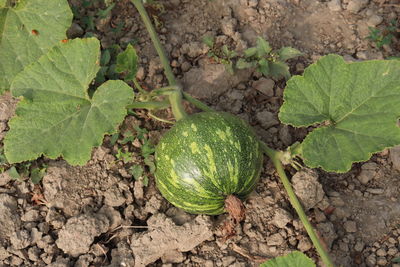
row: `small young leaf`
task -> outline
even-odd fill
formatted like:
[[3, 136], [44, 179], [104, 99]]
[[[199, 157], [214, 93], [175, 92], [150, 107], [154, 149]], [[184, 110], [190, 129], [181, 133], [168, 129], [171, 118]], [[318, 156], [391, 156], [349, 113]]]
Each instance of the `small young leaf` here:
[[392, 259], [392, 262], [395, 263], [400, 263], [400, 257], [399, 257]]
[[119, 133], [115, 133], [111, 136], [110, 141], [110, 143], [112, 146], [115, 145], [119, 137]]
[[143, 184], [146, 188], [147, 187], [149, 183], [149, 179], [147, 175], [143, 176]]
[[126, 72], [125, 81], [129, 81], [134, 80], [138, 69], [138, 59], [136, 51], [131, 44], [128, 44], [128, 45], [125, 51], [121, 53], [117, 56], [117, 62], [116, 66], [115, 71], [119, 73]]
[[378, 60], [347, 63], [339, 55], [327, 55], [306, 69], [303, 76], [294, 76], [287, 83], [284, 93], [284, 103], [280, 109], [279, 118], [284, 123], [299, 127], [314, 125], [323, 123], [326, 125], [313, 130], [304, 140], [302, 144], [302, 156], [306, 165], [310, 167], [320, 167], [327, 171], [346, 172], [351, 168], [352, 163], [368, 160], [372, 153], [400, 144], [400, 129], [397, 124], [400, 111], [400, 61], [394, 60]]
[[234, 73], [233, 62], [231, 61], [227, 61], [223, 62], [224, 65], [226, 70], [229, 74], [234, 75]]
[[101, 67], [100, 68], [98, 72], [97, 72], [95, 80], [96, 84], [101, 84], [105, 82], [106, 80], [106, 76], [108, 69], [108, 67], [107, 66], [103, 66]]
[[294, 48], [290, 47], [282, 47], [278, 52], [279, 60], [283, 62], [289, 59], [297, 57], [303, 55], [300, 51]]
[[258, 37], [257, 40], [257, 56], [260, 58], [270, 53], [272, 49], [267, 41], [261, 37]]
[[114, 8], [115, 4], [116, 3], [113, 3], [105, 9], [103, 10], [100, 9], [97, 13], [97, 15], [100, 16], [98, 17], [103, 19], [105, 18], [109, 15], [111, 10]]
[[244, 54], [245, 58], [249, 58], [254, 56], [254, 54], [255, 56], [257, 52], [257, 48], [256, 47], [252, 47], [247, 49], [244, 51]]
[[129, 171], [130, 173], [136, 181], [140, 179], [140, 177], [142, 177], [144, 171], [142, 166], [140, 165], [134, 165], [130, 167]]
[[102, 66], [106, 66], [110, 61], [111, 57], [110, 50], [108, 49], [104, 50], [103, 50], [101, 55], [100, 64]]
[[236, 56], [237, 56], [237, 52], [229, 49], [230, 48], [226, 45], [225, 45], [223, 46], [222, 47], [222, 51], [226, 58], [230, 59]]
[[61, 156], [72, 165], [84, 164], [90, 159], [92, 147], [101, 145], [104, 134], [113, 134], [126, 115], [126, 105], [131, 102], [133, 95], [132, 88], [122, 81], [108, 81], [97, 88], [92, 97], [88, 96], [87, 89], [99, 68], [98, 64], [100, 47], [98, 39], [77, 39], [71, 40], [67, 43], [60, 43], [15, 77], [11, 89], [14, 96], [25, 96], [17, 105], [16, 114], [9, 122], [10, 129], [4, 140], [4, 151], [9, 162], [13, 163], [35, 159], [41, 155], [45, 155], [53, 159]]
[[144, 161], [145, 164], [147, 164], [145, 165], [149, 167], [150, 173], [154, 174], [152, 173], [154, 173], [156, 168], [154, 163], [153, 160], [155, 159], [151, 159], [149, 156], [149, 158], [145, 158]]
[[241, 58], [236, 62], [236, 68], [239, 69], [245, 69], [249, 68], [254, 67], [256, 63], [254, 61], [250, 62], [247, 62], [245, 59]]
[[261, 264], [260, 267], [281, 267], [285, 266], [292, 267], [314, 267], [316, 266], [314, 262], [308, 257], [304, 254], [298, 251], [295, 251], [291, 253], [284, 256], [277, 257], [267, 261]]
[[16, 166], [12, 166], [11, 168], [7, 170], [7, 172], [12, 179], [16, 180], [21, 178], [20, 174], [18, 172], [15, 167]]
[[278, 62], [269, 62], [269, 75], [276, 79], [279, 79], [283, 77], [287, 80], [291, 77], [288, 66], [286, 63], [277, 61]]
[[258, 61], [258, 66], [257, 70], [263, 74], [264, 76], [268, 76], [269, 74], [269, 66], [268, 61], [264, 58], [263, 58]]
[[37, 184], [41, 181], [44, 176], [46, 172], [47, 168], [34, 168], [31, 172], [30, 177], [31, 181], [33, 184]]
[[149, 140], [145, 139], [144, 138], [143, 145], [141, 147], [141, 153], [144, 158], [148, 158], [147, 157], [155, 152], [155, 147], [151, 144]]
[[204, 39], [202, 40], [204, 44], [206, 44], [210, 49], [213, 48], [214, 44], [214, 37], [210, 36], [206, 36], [202, 38]]

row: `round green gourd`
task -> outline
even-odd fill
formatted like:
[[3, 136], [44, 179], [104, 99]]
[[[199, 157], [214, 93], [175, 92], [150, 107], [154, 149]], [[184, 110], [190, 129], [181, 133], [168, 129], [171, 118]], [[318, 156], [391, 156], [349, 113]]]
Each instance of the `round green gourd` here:
[[263, 156], [258, 139], [250, 126], [238, 117], [222, 112], [200, 112], [178, 121], [161, 139], [156, 148], [156, 183], [163, 196], [174, 205], [190, 213], [216, 215], [224, 212], [224, 202], [227, 196], [234, 195], [243, 200], [253, 190], [260, 175], [263, 160]]

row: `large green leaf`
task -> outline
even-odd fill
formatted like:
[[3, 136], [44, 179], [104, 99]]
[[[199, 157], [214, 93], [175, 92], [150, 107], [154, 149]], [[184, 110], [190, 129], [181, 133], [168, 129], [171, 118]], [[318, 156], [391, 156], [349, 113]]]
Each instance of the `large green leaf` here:
[[75, 39], [65, 44], [61, 43], [53, 48], [36, 62], [29, 66], [17, 76], [11, 86], [14, 96], [24, 96], [17, 106], [16, 115], [9, 123], [10, 129], [5, 139], [5, 155], [10, 163], [34, 159], [43, 154], [53, 159], [62, 156], [72, 165], [83, 164], [90, 159], [92, 147], [100, 145], [104, 135], [113, 133], [126, 114], [125, 106], [132, 100], [133, 92], [127, 84], [121, 81], [109, 81], [105, 83], [96, 90], [92, 98], [88, 96], [87, 89], [99, 68], [98, 63], [100, 51], [99, 41], [93, 37], [89, 39]]
[[260, 265], [260, 267], [314, 267], [316, 266], [310, 258], [309, 258], [304, 254], [298, 251], [295, 251], [287, 255], [274, 258], [265, 262]]
[[327, 55], [306, 69], [303, 76], [295, 76], [289, 80], [284, 93], [284, 103], [280, 110], [279, 118], [284, 123], [298, 127], [314, 125], [319, 127], [311, 132], [304, 140], [302, 146], [302, 155], [308, 167], [321, 167], [328, 171], [344, 172], [350, 170], [352, 162], [367, 161], [373, 153], [400, 144], [400, 130], [397, 125], [397, 121], [400, 115], [400, 62], [395, 60], [378, 60], [350, 63], [346, 63], [341, 56], [334, 55]]
[[[66, 31], [71, 24], [72, 18], [72, 13], [66, 0], [19, 0], [15, 7], [10, 8], [0, 7], [0, 95], [4, 90], [8, 90], [15, 75], [22, 71], [25, 66], [35, 61], [57, 43], [66, 38]], [[5, 2], [1, 0], [0, 4]]]

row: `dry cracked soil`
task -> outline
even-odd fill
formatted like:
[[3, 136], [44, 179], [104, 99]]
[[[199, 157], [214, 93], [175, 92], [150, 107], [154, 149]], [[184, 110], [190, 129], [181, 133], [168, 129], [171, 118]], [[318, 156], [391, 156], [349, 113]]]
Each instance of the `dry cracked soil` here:
[[[143, 179], [134, 180], [128, 169], [134, 164], [145, 165], [138, 149], [138, 139], [126, 144], [111, 142], [107, 136], [102, 146], [93, 150], [92, 159], [84, 166], [70, 166], [64, 161], [41, 158], [31, 164], [47, 165], [46, 173], [39, 184], [33, 184], [28, 177], [13, 179], [8, 172], [0, 173], [0, 266], [50, 266], [54, 267], [113, 266], [230, 266], [234, 267], [257, 266], [266, 259], [299, 250], [311, 257], [319, 266], [323, 266], [299, 219], [291, 207], [283, 187], [270, 161], [265, 158], [264, 169], [256, 189], [245, 203], [247, 214], [245, 221], [237, 226], [235, 236], [225, 242], [220, 239], [220, 226], [227, 215], [209, 216], [188, 214], [170, 205], [160, 194], [155, 186], [154, 178], [147, 168], [148, 181]], [[282, 149], [304, 138], [309, 129], [297, 129], [281, 124], [277, 117], [286, 82], [263, 77], [253, 69], [242, 70], [232, 75], [221, 65], [206, 56], [209, 49], [202, 41], [203, 36], [214, 36], [217, 43], [228, 44], [231, 49], [241, 51], [255, 44], [257, 36], [262, 36], [275, 48], [289, 46], [299, 49], [304, 55], [288, 62], [292, 74], [301, 74], [307, 66], [328, 53], [338, 53], [350, 61], [380, 59], [399, 55], [400, 41], [397, 31], [391, 43], [380, 48], [368, 38], [370, 26], [384, 31], [393, 20], [399, 22], [400, 4], [398, 0], [212, 0], [167, 0], [155, 2], [149, 7], [161, 39], [171, 60], [172, 68], [187, 92], [204, 101], [214, 108], [236, 114], [251, 124], [262, 140], [277, 149]], [[307, 212], [308, 216], [324, 240], [336, 264], [343, 266], [400, 266], [391, 260], [400, 257], [400, 147], [395, 147], [374, 155], [368, 162], [355, 164], [348, 173], [338, 174], [306, 169], [296, 172], [289, 168], [293, 185]], [[94, 1], [87, 7], [83, 7], [82, 1], [69, 0], [77, 15], [68, 33], [70, 38], [93, 35], [100, 38], [103, 50], [117, 44], [124, 47], [128, 43], [134, 43], [139, 55], [141, 67], [137, 76], [141, 83], [151, 88], [166, 86], [159, 59], [133, 5], [127, 0], [115, 1], [116, 5], [107, 16], [100, 17], [95, 14], [106, 5], [101, 1]], [[138, 112], [127, 117], [120, 129], [121, 136], [138, 126], [149, 129], [148, 137], [154, 144], [169, 126], [152, 121], [145, 113]], [[0, 142], [8, 130], [7, 122], [14, 112], [17, 101], [7, 93], [0, 97]], [[121, 147], [133, 155], [129, 162], [121, 161], [116, 155]], [[87, 18], [93, 19], [90, 26]]]

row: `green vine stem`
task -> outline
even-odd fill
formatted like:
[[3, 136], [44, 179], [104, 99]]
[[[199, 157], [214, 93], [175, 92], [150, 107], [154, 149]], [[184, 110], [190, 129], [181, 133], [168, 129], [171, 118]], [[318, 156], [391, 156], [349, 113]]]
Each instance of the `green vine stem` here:
[[157, 101], [139, 102], [134, 102], [126, 106], [128, 107], [125, 108], [132, 109], [146, 109], [150, 110], [157, 109], [162, 109], [170, 107], [170, 105], [169, 101], [165, 100], [166, 101]]
[[296, 211], [308, 234], [322, 260], [327, 267], [333, 267], [335, 266], [324, 246], [320, 241], [319, 237], [314, 230], [305, 213], [300, 202], [294, 192], [290, 182], [285, 172], [282, 164], [280, 160], [280, 152], [274, 150], [270, 148], [264, 143], [260, 141], [263, 151], [269, 156], [272, 161], [285, 188], [288, 194], [291, 203], [293, 207]]
[[185, 100], [192, 104], [196, 107], [206, 112], [214, 112], [215, 110], [207, 106], [207, 105], [200, 101], [194, 98], [185, 92], [183, 92], [183, 96]]
[[[146, 11], [143, 5], [142, 0], [130, 0], [135, 6], [139, 13], [142, 19], [149, 34], [153, 44], [159, 56], [164, 69], [164, 71], [170, 86], [176, 86], [178, 85], [176, 81], [175, 77], [170, 66], [170, 63], [162, 46], [156, 32]], [[179, 120], [187, 116], [187, 114], [184, 109], [182, 103], [182, 93], [180, 88], [179, 88], [169, 95], [169, 100], [171, 104], [173, 114], [176, 120]]]
[[132, 80], [135, 86], [139, 91], [139, 92], [144, 94], [147, 93], [141, 86], [136, 79], [135, 77], [133, 80]]

